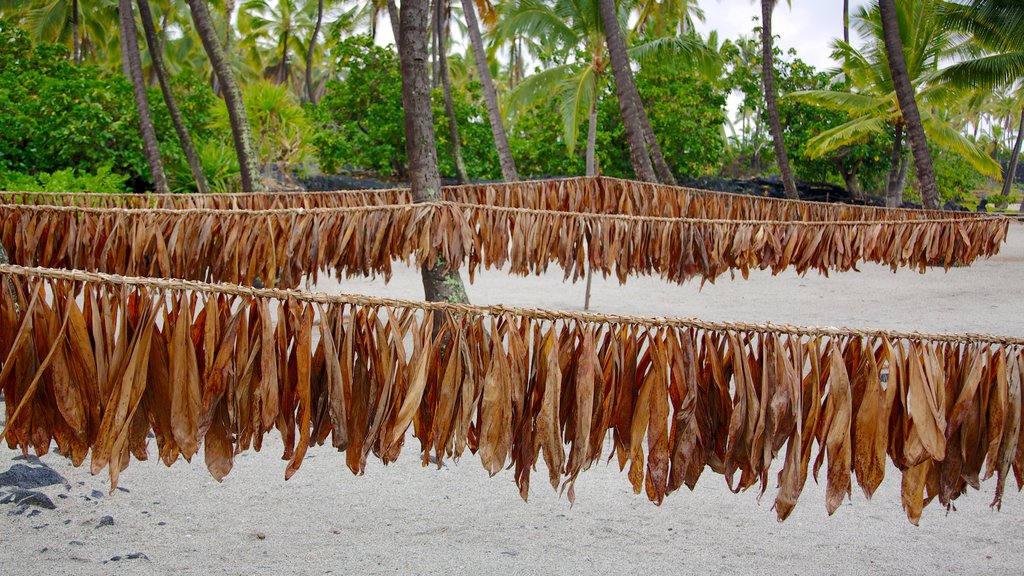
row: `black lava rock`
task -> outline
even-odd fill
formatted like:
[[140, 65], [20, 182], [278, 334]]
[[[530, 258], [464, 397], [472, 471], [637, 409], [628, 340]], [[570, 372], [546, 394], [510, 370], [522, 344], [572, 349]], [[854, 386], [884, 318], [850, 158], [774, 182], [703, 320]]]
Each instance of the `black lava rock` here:
[[23, 506], [34, 506], [50, 510], [55, 509], [55, 505], [51, 499], [43, 493], [35, 491], [16, 488], [4, 494], [0, 500], [0, 504], [15, 504]]
[[10, 469], [0, 474], [0, 486], [11, 486], [23, 489], [34, 489], [54, 485], [67, 483], [64, 477], [45, 465], [31, 466], [23, 464], [13, 464]]

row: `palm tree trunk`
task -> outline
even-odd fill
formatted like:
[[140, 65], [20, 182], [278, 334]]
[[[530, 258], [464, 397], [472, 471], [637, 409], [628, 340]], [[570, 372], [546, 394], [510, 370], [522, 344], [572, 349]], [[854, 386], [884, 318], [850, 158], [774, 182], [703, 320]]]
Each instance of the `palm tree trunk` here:
[[79, 15], [79, 4], [78, 0], [72, 0], [72, 14], [71, 21], [72, 25], [73, 47], [72, 58], [74, 64], [78, 65], [82, 63], [81, 52], [80, 24]]
[[395, 1], [396, 0], [387, 0], [387, 6], [389, 15], [389, 19], [395, 41], [395, 45], [399, 46], [400, 23], [399, 25], [400, 19], [399, 10]]
[[641, 99], [634, 85], [634, 95], [636, 104], [636, 108], [639, 114], [645, 138], [659, 181], [663, 184], [675, 186], [677, 182], [666, 162], [659, 144], [650, 123]]
[[231, 22], [235, 6], [235, 0], [225, 0], [224, 5], [225, 34], [224, 35], [225, 39], [223, 48], [225, 53], [229, 53], [231, 48], [233, 36]]
[[653, 182], [657, 181], [645, 144], [644, 132], [633, 96], [635, 86], [629, 64], [625, 41], [622, 37], [616, 14], [615, 0], [598, 0], [598, 5], [612, 67], [621, 114], [630, 151], [631, 160], [636, 176], [639, 180]]
[[278, 83], [281, 85], [286, 85], [289, 77], [288, 70], [288, 64], [287, 59], [288, 53], [289, 31], [287, 28], [284, 32], [281, 47], [280, 61], [278, 68]]
[[936, 182], [929, 148], [916, 102], [914, 91], [910, 81], [905, 62], [896, 6], [894, 0], [880, 0], [879, 5], [885, 47], [894, 87], [907, 131], [914, 159], [924, 207], [928, 209], [940, 209], [941, 205], [939, 201]]
[[785, 196], [790, 199], [799, 199], [799, 193], [796, 187], [791, 170], [783, 138], [783, 132], [777, 106], [773, 59], [772, 13], [775, 6], [776, 0], [761, 0], [762, 14], [762, 81], [765, 94], [766, 107], [777, 163], [784, 186]]
[[[1020, 122], [1016, 139], [1008, 167], [1004, 176], [1004, 181], [1001, 194], [1004, 196], [1009, 196], [1014, 182], [1016, 178], [1016, 171], [1022, 144], [1022, 139], [1024, 139], [1024, 110], [1022, 110]], [[1021, 206], [1024, 207], [1024, 201]]]
[[841, 160], [835, 158], [834, 163], [837, 170], [843, 178], [847, 191], [855, 200], [861, 201], [865, 200], [865, 195], [857, 177], [857, 169], [855, 164], [853, 167], [848, 167], [843, 164]]
[[843, 5], [843, 32], [844, 42], [848, 45], [850, 41], [849, 32], [849, 0], [844, 0]]
[[507, 182], [518, 181], [519, 177], [510, 148], [499, 106], [493, 80], [488, 64], [473, 0], [461, 0], [471, 43], [481, 84], [489, 121], [498, 154], [503, 179]]
[[162, 52], [162, 47], [155, 29], [148, 0], [137, 0], [144, 32], [151, 57], [153, 71], [156, 76], [164, 98], [165, 103], [199, 193], [207, 193], [209, 189], [205, 174], [200, 159], [176, 101], [170, 82], [166, 75]]
[[[401, 66], [405, 137], [408, 160], [408, 175], [414, 202], [434, 201], [440, 198], [440, 184], [433, 126], [427, 63], [428, 44], [427, 25], [429, 18], [429, 0], [404, 0], [400, 14], [399, 54]], [[458, 268], [449, 269], [446, 262], [439, 260], [432, 266], [423, 266], [421, 273], [426, 300], [434, 301], [463, 302], [468, 301]]]
[[890, 167], [887, 180], [886, 195], [886, 207], [899, 207], [902, 202], [902, 188], [899, 184], [899, 177], [903, 155], [904, 146], [903, 139], [903, 129], [901, 125], [896, 125], [894, 129], [893, 142], [890, 158]]
[[312, 80], [312, 70], [314, 54], [318, 36], [322, 25], [324, 6], [324, 0], [318, 0], [317, 16], [314, 29], [309, 45], [307, 56], [305, 77], [307, 94], [307, 99], [315, 105], [318, 104]]
[[461, 139], [459, 134], [452, 96], [450, 79], [446, 56], [447, 48], [447, 24], [444, 12], [444, 5], [438, 0], [435, 3], [435, 33], [437, 37], [439, 70], [449, 131], [450, 149], [455, 167], [457, 179], [460, 184], [470, 183], [462, 151]]
[[241, 93], [224, 51], [216, 35], [205, 0], [186, 0], [191, 10], [192, 18], [198, 33], [221, 85], [228, 113], [239, 163], [242, 189], [246, 192], [263, 192], [263, 186], [258, 177], [258, 166], [250, 127]]
[[[586, 154], [586, 176], [593, 177], [597, 176], [596, 157], [597, 114], [597, 106], [598, 100], [596, 92], [590, 110]], [[594, 273], [593, 268], [588, 265], [588, 271], [585, 292], [584, 311], [588, 311], [590, 307], [593, 277]]]
[[436, 19], [437, 9], [437, 4], [442, 0], [432, 0], [430, 4], [431, 15], [430, 18], [430, 29], [434, 32], [431, 36], [431, 49], [430, 53], [431, 71], [431, 89], [439, 87], [439, 80], [438, 61], [437, 57], [438, 51], [438, 36], [436, 32], [437, 23]]
[[596, 92], [590, 108], [589, 117], [588, 132], [586, 154], [586, 176], [593, 177], [597, 175], [596, 156], [597, 116], [597, 108], [598, 100]]
[[119, 0], [120, 37], [122, 45], [122, 51], [126, 58], [126, 65], [133, 88], [140, 124], [140, 133], [143, 143], [143, 149], [150, 171], [155, 191], [160, 194], [169, 192], [159, 149], [159, 145], [153, 123], [148, 101], [146, 83], [143, 74], [133, 9], [131, 0]]

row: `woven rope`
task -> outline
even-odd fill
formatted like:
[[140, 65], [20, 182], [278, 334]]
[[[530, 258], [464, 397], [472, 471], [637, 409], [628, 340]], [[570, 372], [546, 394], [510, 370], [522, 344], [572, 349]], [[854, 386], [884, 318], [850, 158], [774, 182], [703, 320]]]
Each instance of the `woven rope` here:
[[569, 217], [593, 221], [609, 221], [655, 223], [684, 223], [741, 226], [746, 225], [843, 226], [954, 224], [976, 222], [1001, 222], [1009, 220], [1002, 216], [990, 216], [976, 219], [948, 218], [906, 220], [865, 220], [847, 221], [825, 220], [744, 220], [649, 216], [559, 211], [485, 205], [447, 201], [434, 201], [411, 204], [393, 204], [370, 206], [302, 208], [279, 208], [262, 210], [244, 209], [168, 208], [109, 208], [74, 206], [7, 204], [0, 204], [0, 210], [69, 213], [112, 214], [149, 214], [182, 216], [197, 215], [230, 216], [328, 215], [342, 213], [381, 212], [401, 212], [422, 207], [440, 208], [445, 206], [487, 212]]
[[82, 271], [26, 267], [14, 265], [0, 265], [0, 274], [9, 274], [23, 277], [78, 282], [98, 283], [117, 287], [139, 287], [163, 290], [185, 290], [198, 293], [300, 301], [310, 303], [403, 308], [415, 310], [484, 316], [514, 315], [544, 321], [570, 321], [596, 323], [637, 325], [649, 328], [684, 328], [761, 333], [779, 333], [810, 337], [868, 337], [895, 340], [931, 341], [960, 344], [993, 344], [1007, 346], [1024, 346], [1024, 338], [975, 333], [942, 333], [910, 332], [890, 330], [803, 326], [768, 323], [762, 324], [734, 322], [709, 321], [693, 318], [637, 316], [489, 305], [477, 305], [421, 301], [348, 294], [334, 295], [316, 292], [251, 287], [231, 284], [214, 284], [176, 279], [132, 277]]
[[[638, 186], [665, 189], [682, 193], [710, 196], [718, 196], [734, 198], [745, 201], [753, 201], [788, 205], [823, 206], [831, 209], [846, 208], [854, 210], [863, 209], [898, 213], [907, 212], [919, 214], [944, 214], [943, 210], [933, 210], [897, 207], [866, 206], [770, 197], [651, 183], [644, 183], [613, 177], [600, 176], [596, 177], [581, 177], [542, 179], [508, 183], [476, 184], [466, 184], [454, 186], [445, 186], [442, 190], [459, 190], [526, 185], [542, 186], [551, 184], [574, 183], [585, 182], [592, 179], [599, 184], [603, 181], [615, 183], [624, 186]], [[376, 189], [284, 192], [297, 198], [340, 195], [377, 195], [392, 194], [397, 195], [410, 192], [409, 187]], [[29, 195], [37, 197], [69, 197], [138, 198], [138, 194], [124, 193], [50, 192], [0, 191], [0, 195]], [[144, 198], [152, 198], [156, 200], [180, 200], [229, 197], [243, 199], [247, 197], [257, 197], [266, 196], [269, 192], [260, 193], [206, 194], [159, 194], [153, 193], [145, 194]], [[984, 214], [960, 215], [959, 220], [974, 220], [1000, 216]]]

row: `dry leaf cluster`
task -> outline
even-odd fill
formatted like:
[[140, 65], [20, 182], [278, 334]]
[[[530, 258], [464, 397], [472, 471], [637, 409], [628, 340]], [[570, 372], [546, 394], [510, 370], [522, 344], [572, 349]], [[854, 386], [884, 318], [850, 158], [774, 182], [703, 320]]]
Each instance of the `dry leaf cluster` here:
[[[912, 210], [788, 200], [727, 193], [603, 177], [580, 177], [566, 179], [461, 185], [442, 188], [442, 199], [452, 202], [544, 210], [729, 220], [792, 220], [825, 221], [947, 219], [976, 219], [988, 217], [966, 212]], [[85, 207], [252, 210], [335, 208], [412, 203], [410, 189], [393, 189], [265, 194], [171, 194], [167, 195], [0, 192], [2, 203], [81, 206]]]
[[249, 284], [258, 278], [267, 285], [296, 287], [307, 273], [314, 282], [320, 272], [342, 277], [380, 274], [389, 279], [394, 260], [433, 264], [440, 258], [448, 264], [467, 268], [471, 278], [478, 268], [502, 268], [519, 275], [542, 274], [552, 265], [562, 269], [566, 278], [579, 279], [590, 269], [625, 281], [628, 276], [654, 275], [679, 283], [695, 277], [712, 281], [723, 274], [738, 271], [746, 277], [749, 270], [848, 271], [867, 261], [895, 267], [958, 266], [997, 253], [1008, 232], [1007, 219], [943, 219], [880, 221], [743, 221], [667, 218], [549, 211], [442, 202], [368, 207], [267, 210], [109, 209], [21, 205], [0, 205], [0, 239], [15, 264], [123, 274]]
[[[857, 482], [869, 498], [885, 474], [887, 456], [902, 473], [902, 503], [911, 522], [918, 523], [922, 508], [937, 497], [943, 506], [995, 474], [997, 508], [1011, 467], [1019, 490], [1024, 476], [1021, 390], [1022, 352], [1020, 340], [982, 341], [845, 331], [817, 332], [623, 318], [297, 293], [2, 267], [11, 284], [0, 282], [0, 382], [9, 411], [6, 438], [11, 447], [45, 453], [52, 443], [77, 466], [89, 459], [93, 474], [108, 468], [112, 487], [132, 457], [146, 459], [149, 431], [165, 464], [201, 453], [212, 475], [219, 480], [231, 470], [233, 457], [250, 447], [259, 450], [265, 434], [276, 429], [284, 441], [287, 479], [298, 469], [309, 446], [331, 442], [355, 474], [363, 473], [369, 455], [391, 463], [408, 440], [425, 463], [477, 453], [491, 475], [511, 469], [523, 499], [540, 461], [553, 488], [567, 489], [570, 500], [580, 472], [607, 458], [626, 471], [634, 489], [656, 503], [684, 485], [692, 489], [706, 469], [723, 476], [734, 491], [777, 487], [774, 506], [780, 520], [789, 516], [810, 474], [826, 483], [826, 508], [831, 515]], [[783, 462], [777, 476], [769, 471], [779, 458]]]

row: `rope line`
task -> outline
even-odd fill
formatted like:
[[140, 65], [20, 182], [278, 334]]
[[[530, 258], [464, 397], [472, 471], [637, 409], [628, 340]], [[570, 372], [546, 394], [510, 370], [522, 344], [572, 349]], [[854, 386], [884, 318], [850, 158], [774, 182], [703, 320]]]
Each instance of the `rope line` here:
[[854, 220], [848, 221], [826, 220], [745, 220], [650, 216], [562, 211], [515, 207], [495, 206], [449, 201], [432, 201], [418, 203], [339, 207], [250, 209], [168, 208], [129, 208], [44, 205], [0, 204], [0, 210], [69, 213], [147, 215], [145, 214], [188, 216], [192, 215], [235, 216], [327, 215], [339, 213], [386, 212], [402, 212], [422, 207], [438, 208], [449, 207], [486, 212], [544, 216], [556, 216], [574, 218], [591, 221], [609, 221], [677, 224], [700, 224], [742, 226], [748, 225], [781, 226], [791, 225], [812, 227], [829, 226], [864, 226], [885, 225], [954, 224], [980, 222], [1002, 222], [1010, 220], [1003, 216], [990, 216], [976, 219], [944, 218], [905, 220]]
[[480, 305], [432, 302], [351, 294], [336, 295], [290, 289], [259, 288], [225, 283], [216, 284], [176, 279], [125, 276], [83, 271], [29, 267], [13, 265], [0, 265], [0, 273], [24, 277], [79, 282], [99, 283], [119, 287], [141, 287], [162, 290], [185, 290], [198, 293], [300, 301], [309, 303], [401, 308], [482, 316], [501, 316], [512, 315], [551, 322], [572, 321], [589, 323], [626, 324], [655, 328], [663, 327], [763, 333], [779, 333], [810, 337], [878, 337], [893, 340], [931, 341], [961, 344], [981, 343], [1008, 346], [1024, 346], [1024, 338], [977, 333], [932, 333], [928, 332], [790, 325], [786, 324], [709, 321], [696, 318], [640, 316], [555, 310], [538, 308], [497, 305]]

